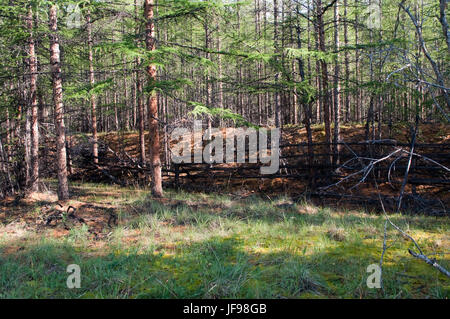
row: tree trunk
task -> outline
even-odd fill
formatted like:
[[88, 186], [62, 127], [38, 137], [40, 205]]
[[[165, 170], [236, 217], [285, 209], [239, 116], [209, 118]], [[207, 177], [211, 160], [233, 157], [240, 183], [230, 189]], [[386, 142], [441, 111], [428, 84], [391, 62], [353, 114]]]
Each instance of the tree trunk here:
[[340, 85], [339, 78], [340, 74], [339, 57], [339, 49], [340, 45], [339, 38], [339, 1], [336, 1], [334, 11], [334, 36], [336, 57], [335, 62], [334, 92], [334, 142], [333, 140], [334, 148], [334, 154], [333, 161], [335, 165], [340, 161], [338, 160], [339, 154], [339, 145], [338, 143], [340, 139], [340, 115], [341, 111], [340, 94]]
[[[141, 164], [145, 164], [146, 160], [145, 135], [145, 109], [144, 102], [142, 94], [143, 92], [143, 88], [142, 81], [140, 73], [138, 69], [141, 63], [141, 59], [139, 57], [135, 57], [136, 81], [136, 94], [138, 114], [139, 141], [140, 156]], [[136, 24], [139, 20], [138, 15], [138, 7], [137, 0], [134, 0], [135, 10]], [[135, 31], [137, 35], [139, 32], [139, 28], [137, 24]]]
[[127, 72], [128, 74], [127, 67], [128, 63], [125, 57], [123, 57], [124, 72], [123, 76], [124, 94], [124, 100], [125, 116], [125, 120], [124, 127], [125, 131], [129, 131], [130, 129], [130, 108], [128, 104], [129, 102], [129, 93], [128, 89]]
[[[273, 11], [274, 17], [274, 47], [275, 55], [279, 54], [278, 45], [278, 4], [277, 0], [273, 0], [274, 12]], [[282, 123], [281, 114], [281, 110], [279, 100], [279, 94], [278, 89], [279, 88], [275, 87], [274, 101], [275, 113], [275, 125], [277, 128], [281, 127]], [[275, 69], [276, 74], [275, 75], [275, 86], [277, 86], [279, 77], [278, 72], [278, 66], [276, 66]], [[278, 61], [278, 57], [276, 57], [276, 61]]]
[[[208, 108], [212, 108], [213, 98], [211, 78], [210, 71], [209, 69], [206, 74], [205, 81], [206, 79], [206, 99], [205, 103]], [[207, 17], [204, 24], [205, 38], [205, 47], [207, 52], [205, 57], [207, 60], [211, 60], [211, 53], [209, 52], [211, 44], [211, 40], [209, 26], [209, 20]], [[211, 134], [212, 126], [212, 120], [211, 115], [207, 114], [207, 125], [208, 127], [207, 140], [211, 140], [212, 138]]]
[[[99, 159], [98, 158], [98, 140], [97, 123], [96, 100], [96, 96], [92, 92], [90, 99], [91, 104], [92, 124], [92, 135], [93, 143], [92, 148], [94, 160], [94, 164], [98, 164]], [[89, 60], [89, 69], [90, 83], [92, 89], [95, 84], [94, 68], [93, 63], [93, 48], [92, 27], [90, 10], [89, 8], [86, 16], [87, 24], [88, 38]]]
[[27, 107], [25, 115], [26, 118], [25, 121], [25, 134], [24, 138], [25, 150], [25, 156], [26, 174], [26, 178], [25, 185], [27, 186], [31, 184], [31, 109]]
[[30, 163], [31, 167], [30, 172], [30, 183], [28, 186], [30, 192], [35, 192], [39, 191], [39, 131], [38, 114], [37, 91], [37, 60], [35, 52], [35, 43], [33, 35], [33, 12], [30, 4], [28, 11], [27, 20], [27, 28], [30, 35], [29, 40], [29, 60], [30, 82], [31, 119], [31, 130], [30, 153]]
[[[330, 102], [331, 99], [328, 90], [328, 68], [326, 60], [322, 58], [320, 59], [322, 78], [323, 101], [323, 105], [325, 128], [325, 142], [327, 143], [328, 153], [330, 154], [332, 153], [331, 144], [331, 107]], [[325, 34], [323, 18], [324, 11], [322, 4], [322, 0], [317, 0], [317, 20], [318, 32], [319, 50], [324, 53], [326, 52], [325, 41]], [[327, 158], [327, 162], [331, 162], [331, 158]]]
[[[146, 161], [145, 135], [145, 108], [142, 94], [143, 90], [142, 86], [142, 82], [139, 72], [137, 75], [137, 87], [138, 101], [139, 123], [139, 134], [140, 154], [141, 162], [143, 165]], [[138, 65], [140, 64], [139, 62]]]
[[[361, 93], [359, 87], [359, 80], [360, 76], [359, 67], [359, 56], [360, 56], [358, 47], [355, 50], [355, 77], [356, 87], [355, 94], [356, 92], [355, 103], [355, 118], [356, 122], [360, 122], [361, 120], [361, 113], [362, 115], [361, 106], [361, 100], [362, 98]], [[359, 1], [355, 0], [355, 8], [356, 6], [355, 15], [355, 22], [354, 26], [355, 36], [355, 42], [356, 48], [359, 44], [359, 33], [358, 35], [359, 27], [358, 29], [359, 21], [358, 10], [359, 10], [358, 6], [358, 2]]]
[[[221, 109], [225, 108], [224, 107], [224, 103], [223, 84], [222, 79], [223, 75], [222, 64], [222, 54], [219, 54], [218, 57], [218, 107]], [[218, 21], [217, 24], [217, 49], [219, 53], [221, 50], [221, 31], [220, 21]], [[222, 126], [222, 117], [220, 120], [221, 124], [220, 126]]]
[[7, 108], [6, 106], [6, 158], [8, 162], [4, 164], [8, 166], [10, 161], [11, 163], [11, 141], [12, 143], [11, 132], [12, 132], [11, 125], [9, 110], [8, 106]]
[[[258, 41], [261, 37], [261, 23], [260, 10], [261, 12], [260, 4], [260, 0], [255, 0], [255, 36]], [[259, 125], [262, 125], [262, 94], [258, 92], [257, 97], [257, 107], [258, 117], [257, 115]], [[262, 72], [262, 65], [261, 61], [257, 61], [256, 63], [258, 84], [260, 80], [261, 82]], [[219, 34], [219, 38], [220, 40], [220, 36]]]
[[[350, 119], [350, 102], [349, 97], [350, 99], [348, 88], [349, 90], [349, 80], [350, 76], [349, 65], [349, 53], [346, 48], [344, 57], [345, 75], [345, 100], [344, 104], [345, 108], [345, 115], [344, 119], [347, 123]], [[348, 46], [348, 33], [347, 12], [347, 7], [348, 5], [347, 0], [344, 0], [344, 46], [347, 48]]]
[[447, 49], [450, 54], [450, 31], [447, 20], [446, 11], [447, 4], [448, 0], [440, 0], [440, 13], [439, 20], [441, 24], [444, 36], [446, 40], [447, 48]]
[[[155, 197], [163, 197], [161, 164], [160, 155], [160, 144], [158, 120], [158, 100], [156, 92], [151, 92], [148, 99], [149, 107], [149, 124], [150, 146], [152, 173], [152, 192]], [[148, 51], [152, 51], [156, 50], [154, 15], [154, 0], [145, 0], [144, 5], [144, 17], [146, 21], [146, 48]], [[157, 72], [156, 65], [152, 64], [150, 60], [147, 70], [150, 83], [151, 84], [155, 83], [157, 79]]]
[[[315, 172], [313, 168], [314, 158], [314, 152], [312, 132], [311, 128], [312, 116], [312, 101], [308, 100], [308, 101], [303, 100], [303, 104], [304, 118], [303, 122], [304, 122], [307, 134], [308, 146], [308, 153], [309, 177], [309, 184], [311, 188], [315, 188]], [[297, 20], [296, 30], [297, 34], [297, 48], [300, 49], [302, 48], [301, 39], [301, 33], [300, 22], [301, 21]], [[299, 72], [301, 77], [301, 81], [305, 81], [304, 63], [302, 59], [298, 58], [297, 60], [299, 68]], [[296, 6], [297, 15], [299, 16], [300, 10], [300, 6], [298, 3]]]
[[60, 54], [59, 41], [59, 37], [57, 33], [57, 9], [56, 5], [51, 5], [49, 12], [50, 37], [50, 61], [52, 74], [53, 90], [53, 100], [55, 109], [54, 113], [55, 117], [57, 156], [58, 195], [58, 200], [67, 200], [69, 196], [67, 173], [67, 165], [66, 142], [64, 119], [63, 99]]

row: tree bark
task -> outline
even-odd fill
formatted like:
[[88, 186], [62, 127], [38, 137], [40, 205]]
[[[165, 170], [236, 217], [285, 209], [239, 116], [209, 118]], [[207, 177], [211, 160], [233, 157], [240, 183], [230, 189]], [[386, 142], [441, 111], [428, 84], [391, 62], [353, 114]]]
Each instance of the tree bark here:
[[339, 1], [336, 1], [334, 11], [334, 36], [336, 57], [335, 62], [334, 90], [334, 147], [334, 156], [333, 160], [334, 164], [338, 164], [339, 150], [340, 146], [338, 144], [340, 137], [340, 113], [341, 115], [340, 86], [339, 78], [340, 74], [339, 55], [340, 42], [339, 41]]
[[[156, 92], [151, 92], [148, 99], [149, 109], [149, 124], [150, 148], [152, 171], [152, 192], [155, 197], [163, 197], [161, 164], [160, 155], [160, 142], [158, 120], [158, 100]], [[156, 50], [154, 14], [154, 0], [145, 0], [144, 5], [144, 16], [146, 23], [146, 47], [147, 51], [152, 51]], [[156, 65], [152, 64], [151, 61], [147, 67], [147, 73], [149, 78], [150, 84], [155, 83], [157, 79], [157, 72]]]
[[57, 8], [55, 4], [52, 4], [49, 11], [50, 39], [50, 61], [52, 74], [53, 90], [53, 100], [55, 109], [54, 113], [55, 117], [57, 156], [58, 195], [58, 200], [65, 200], [69, 199], [69, 194], [67, 174], [67, 165], [66, 142], [64, 119], [63, 94], [62, 89], [61, 64], [60, 59], [60, 54], [59, 39], [57, 25]]
[[6, 107], [6, 156], [7, 154], [6, 158], [8, 162], [4, 164], [9, 165], [9, 163], [11, 160], [11, 153], [12, 131], [10, 118], [9, 109], [10, 108]]
[[446, 40], [447, 48], [447, 49], [450, 54], [450, 31], [447, 20], [446, 13], [446, 9], [448, 0], [440, 0], [440, 15], [439, 20], [441, 24], [444, 36]]
[[127, 79], [127, 70], [128, 64], [127, 60], [124, 56], [123, 58], [124, 72], [123, 76], [124, 94], [124, 100], [125, 116], [125, 120], [124, 127], [125, 131], [130, 131], [130, 108], [128, 104], [129, 100], [128, 82]]
[[[279, 52], [278, 47], [278, 4], [277, 0], [273, 0], [274, 12], [273, 11], [274, 17], [274, 47], [275, 55], [278, 55]], [[281, 110], [279, 100], [279, 94], [278, 89], [279, 88], [275, 87], [274, 101], [275, 113], [275, 125], [277, 128], [281, 127], [282, 123], [281, 114]], [[278, 72], [278, 67], [276, 64], [275, 70], [276, 74], [275, 75], [275, 86], [279, 85], [278, 84], [279, 77]], [[278, 62], [278, 56], [274, 59]]]
[[345, 108], [345, 115], [344, 119], [346, 123], [350, 120], [350, 97], [348, 92], [349, 86], [350, 73], [349, 66], [349, 53], [347, 47], [348, 49], [348, 33], [347, 12], [347, 8], [348, 4], [347, 0], [344, 0], [344, 4], [343, 2], [344, 8], [344, 44], [346, 48], [344, 55], [345, 77], [345, 89], [347, 90], [345, 93], [345, 100], [344, 104]]
[[[255, 36], [258, 42], [261, 38], [261, 15], [260, 0], [255, 0]], [[261, 93], [259, 92], [258, 91], [257, 98], [257, 109], [258, 115], [257, 113], [258, 124], [262, 126], [262, 101], [263, 97]], [[258, 84], [261, 80], [262, 74], [262, 65], [261, 61], [257, 61], [256, 63]]]
[[[355, 51], [355, 78], [356, 86], [355, 109], [355, 118], [356, 122], [360, 122], [361, 120], [361, 113], [362, 115], [361, 106], [361, 100], [362, 98], [361, 93], [359, 87], [359, 80], [360, 76], [359, 67], [359, 56], [360, 56], [358, 47]], [[355, 8], [356, 6], [355, 15], [355, 22], [354, 26], [355, 36], [355, 42], [356, 48], [359, 44], [359, 33], [358, 35], [359, 27], [358, 29], [359, 22], [358, 9], [359, 11], [358, 4], [358, 0], [355, 0]]]
[[[141, 63], [141, 59], [137, 56], [135, 60], [136, 76], [137, 102], [138, 114], [139, 140], [140, 158], [141, 164], [145, 164], [146, 160], [145, 135], [145, 109], [144, 102], [142, 94], [143, 92], [143, 88], [142, 81], [140, 73], [138, 69]], [[137, 0], [134, 0], [135, 10], [136, 24], [139, 21], [138, 16], [138, 7]], [[139, 28], [137, 24], [136, 29], [136, 34], [140, 33], [139, 32]]]
[[30, 81], [31, 120], [30, 154], [30, 178], [28, 187], [30, 192], [39, 192], [39, 132], [38, 113], [37, 90], [37, 60], [35, 52], [35, 41], [33, 35], [33, 30], [34, 26], [33, 21], [33, 11], [30, 4], [28, 11], [28, 14], [26, 19], [27, 29], [29, 33], [29, 41], [28, 45]]
[[[208, 70], [205, 77], [206, 87], [206, 96], [205, 103], [208, 108], [211, 108], [213, 103], [213, 96], [210, 70]], [[204, 22], [205, 42], [206, 55], [205, 56], [206, 60], [211, 60], [211, 54], [209, 51], [211, 47], [211, 39], [210, 34], [211, 32], [209, 28], [209, 18], [208, 16]], [[212, 139], [211, 133], [212, 127], [212, 119], [210, 113], [207, 116], [207, 128], [208, 126], [207, 141]]]
[[[92, 126], [92, 137], [93, 141], [92, 150], [93, 151], [94, 163], [97, 164], [99, 160], [98, 155], [98, 141], [97, 122], [96, 99], [96, 95], [92, 93], [90, 97], [91, 106]], [[89, 63], [89, 77], [91, 88], [93, 88], [95, 84], [95, 79], [93, 61], [93, 46], [92, 27], [90, 10], [89, 8], [86, 16], [88, 36]]]

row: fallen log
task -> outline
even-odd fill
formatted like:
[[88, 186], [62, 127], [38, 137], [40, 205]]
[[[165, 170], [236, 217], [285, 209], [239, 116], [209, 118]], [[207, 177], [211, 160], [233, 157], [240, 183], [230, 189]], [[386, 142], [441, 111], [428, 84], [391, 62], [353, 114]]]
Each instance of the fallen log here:
[[440, 271], [442, 273], [448, 277], [450, 277], [450, 272], [436, 262], [436, 261], [434, 258], [433, 260], [429, 258], [425, 255], [420, 253], [417, 253], [413, 251], [410, 249], [408, 249], [409, 253], [414, 257], [419, 259], [434, 267]]

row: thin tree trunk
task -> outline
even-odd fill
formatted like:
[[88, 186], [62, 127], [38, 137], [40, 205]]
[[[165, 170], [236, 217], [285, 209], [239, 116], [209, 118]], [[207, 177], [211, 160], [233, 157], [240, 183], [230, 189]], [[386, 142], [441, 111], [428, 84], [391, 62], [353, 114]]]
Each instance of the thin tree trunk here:
[[[137, 98], [136, 96], [138, 107], [137, 105], [138, 113], [139, 140], [140, 157], [141, 163], [145, 165], [146, 159], [145, 136], [145, 106], [142, 93], [143, 93], [143, 88], [142, 81], [140, 73], [138, 69], [141, 63], [141, 59], [137, 56], [135, 60], [136, 78], [136, 90]], [[138, 14], [138, 7], [137, 0], [134, 0], [135, 9], [136, 25], [139, 21]], [[139, 26], [137, 25], [135, 31], [137, 35], [139, 32]]]
[[[359, 50], [357, 47], [355, 50], [355, 75], [356, 87], [355, 110], [355, 118], [357, 122], [361, 122], [361, 113], [362, 115], [361, 106], [361, 95], [359, 87], [359, 80], [360, 76], [359, 67]], [[355, 0], [355, 8], [356, 6], [355, 15], [355, 23], [354, 27], [355, 35], [355, 42], [356, 48], [359, 44], [359, 37], [358, 30], [359, 32], [358, 26], [359, 22], [358, 9], [359, 11], [358, 4], [358, 0]]]
[[[113, 95], [114, 113], [115, 131], [116, 129], [117, 134], [119, 134], [119, 132], [121, 129], [119, 120], [119, 116], [117, 104], [118, 103], [117, 98], [117, 91], [115, 91]], [[115, 83], [115, 78], [114, 81]]]
[[125, 122], [124, 127], [125, 131], [129, 131], [130, 129], [130, 115], [129, 98], [128, 84], [127, 77], [127, 62], [125, 57], [123, 57], [124, 71], [123, 77], [124, 93], [124, 98], [125, 118]]
[[[208, 108], [212, 107], [213, 99], [212, 86], [211, 79], [210, 70], [208, 70], [206, 76], [205, 81], [206, 79], [206, 103], [205, 103]], [[207, 60], [211, 60], [211, 53], [209, 52], [211, 43], [210, 33], [209, 26], [209, 19], [207, 18], [204, 24], [205, 39], [206, 57]], [[211, 140], [212, 120], [211, 115], [207, 114], [207, 125], [208, 127], [207, 140]]]
[[[312, 132], [311, 128], [312, 116], [312, 101], [303, 101], [304, 122], [307, 134], [308, 146], [308, 152], [309, 176], [309, 184], [313, 189], [315, 186], [315, 173], [313, 168], [314, 158], [314, 152]], [[302, 48], [301, 39], [301, 33], [300, 22], [301, 21], [297, 20], [296, 30], [297, 34], [297, 48], [300, 49]], [[301, 77], [301, 81], [305, 81], [304, 63], [302, 59], [298, 58], [297, 60], [299, 68], [299, 72]], [[299, 16], [300, 10], [299, 4], [296, 5], [297, 16]]]
[[27, 107], [25, 115], [26, 118], [25, 121], [25, 135], [24, 139], [25, 149], [25, 154], [26, 176], [26, 181], [25, 185], [27, 186], [31, 184], [31, 109]]
[[[152, 171], [152, 192], [155, 197], [163, 197], [160, 151], [160, 144], [158, 120], [158, 100], [156, 92], [152, 92], [149, 97], [148, 101], [149, 105], [149, 122], [150, 144]], [[144, 17], [146, 21], [146, 48], [148, 51], [152, 51], [156, 50], [154, 15], [154, 0], [145, 0], [144, 5]], [[157, 72], [156, 65], [152, 64], [151, 61], [147, 68], [148, 77], [151, 85], [153, 83], [157, 80]]]
[[27, 20], [27, 28], [30, 35], [29, 40], [29, 53], [30, 87], [31, 113], [31, 127], [30, 162], [31, 167], [30, 174], [30, 184], [28, 185], [29, 191], [34, 192], [39, 191], [39, 131], [38, 114], [37, 91], [37, 60], [35, 52], [35, 43], [33, 35], [33, 12], [30, 4], [28, 11]]
[[[131, 122], [132, 130], [135, 131], [136, 130], [138, 115], [138, 111], [137, 92], [137, 72], [134, 72], [132, 79], [132, 100], [133, 104], [132, 117], [132, 124]], [[134, 65], [135, 69], [137, 68], [137, 64], [135, 61]]]
[[340, 115], [341, 111], [340, 90], [340, 83], [339, 78], [340, 74], [339, 57], [339, 49], [340, 45], [339, 38], [339, 1], [336, 1], [334, 11], [334, 32], [335, 50], [336, 54], [335, 65], [334, 88], [334, 142], [334, 154], [333, 161], [335, 165], [339, 162], [338, 158], [339, 154], [339, 145], [338, 143], [340, 139]]
[[[324, 97], [322, 93], [323, 92], [322, 88], [322, 84], [320, 75], [321, 71], [321, 63], [319, 59], [316, 59], [316, 85], [318, 89], [317, 92], [318, 96], [317, 97], [317, 102], [315, 116], [316, 114], [316, 123], [321, 123], [322, 119], [321, 113], [322, 115]], [[319, 39], [316, 35], [315, 47], [316, 51], [319, 51]], [[317, 35], [319, 31], [318, 32], [317, 20], [315, 24], [314, 22], [314, 31], [315, 31]]]
[[[322, 58], [320, 60], [322, 76], [323, 104], [324, 115], [325, 129], [325, 142], [327, 143], [328, 153], [330, 154], [332, 153], [331, 144], [331, 107], [330, 102], [331, 99], [328, 90], [328, 68], [326, 60]], [[325, 39], [325, 34], [323, 18], [324, 11], [322, 4], [322, 0], [317, 0], [317, 18], [318, 30], [319, 50], [326, 54]], [[331, 162], [331, 158], [327, 158], [327, 162]]]
[[[224, 107], [224, 103], [223, 84], [222, 79], [223, 75], [222, 58], [222, 54], [219, 54], [218, 57], [218, 107], [221, 109], [225, 108]], [[217, 49], [220, 53], [221, 49], [221, 30], [220, 21], [218, 21], [217, 24]], [[222, 125], [222, 119], [220, 119], [221, 123], [221, 127]]]
[[[146, 161], [145, 135], [145, 107], [143, 98], [142, 94], [143, 90], [142, 85], [142, 80], [139, 73], [137, 73], [137, 87], [138, 101], [139, 123], [139, 136], [140, 152], [141, 162], [143, 165]], [[140, 63], [137, 64], [140, 65]]]
[[[92, 93], [90, 99], [91, 105], [92, 127], [92, 135], [93, 143], [92, 148], [94, 160], [94, 164], [98, 164], [99, 159], [98, 156], [98, 141], [97, 122], [96, 99], [96, 95]], [[91, 88], [93, 88], [95, 84], [95, 79], [93, 61], [93, 48], [92, 27], [90, 10], [89, 8], [86, 17], [87, 24], [88, 38], [89, 60], [89, 76]]]
[[[255, 0], [255, 34], [258, 41], [260, 40], [261, 36], [261, 21], [260, 12], [260, 0]], [[262, 94], [258, 92], [257, 96], [258, 124], [261, 125], [262, 123]], [[262, 72], [262, 65], [261, 61], [257, 61], [256, 65], [257, 69], [257, 72], [258, 84], [260, 80], [261, 82]]]
[[10, 118], [9, 109], [10, 108], [6, 107], [6, 160], [9, 162], [5, 164], [8, 165], [11, 160], [11, 141], [12, 143], [11, 132], [12, 132]]
[[49, 13], [50, 35], [50, 61], [52, 74], [53, 90], [53, 99], [55, 110], [55, 124], [56, 128], [57, 164], [58, 188], [58, 196], [59, 200], [66, 200], [69, 198], [69, 194], [67, 174], [67, 165], [66, 142], [64, 119], [63, 99], [60, 54], [59, 41], [59, 37], [57, 33], [57, 7], [53, 4], [50, 8]]
[[[275, 55], [279, 54], [278, 45], [278, 4], [277, 0], [273, 0], [274, 12], [273, 11], [274, 17], [274, 47]], [[275, 125], [277, 128], [281, 127], [282, 123], [281, 114], [281, 110], [279, 100], [279, 92], [277, 87], [275, 87], [274, 101], [275, 113]], [[275, 86], [277, 86], [279, 78], [278, 71], [278, 66], [276, 66], [275, 69], [276, 74], [275, 75]], [[278, 61], [278, 57], [276, 57], [276, 61]]]
[[349, 80], [350, 76], [349, 63], [349, 53], [347, 48], [348, 46], [348, 33], [347, 12], [347, 8], [348, 4], [347, 0], [344, 0], [344, 4], [343, 2], [344, 8], [344, 45], [346, 48], [344, 55], [345, 77], [345, 90], [346, 88], [345, 96], [345, 100], [344, 104], [345, 108], [345, 119], [344, 117], [345, 122], [348, 122], [350, 118], [350, 98], [348, 88], [349, 90]]
[[448, 0], [440, 0], [440, 15], [439, 20], [441, 24], [444, 36], [446, 40], [447, 48], [447, 49], [450, 54], [450, 31], [447, 20], [446, 12], [447, 4]]

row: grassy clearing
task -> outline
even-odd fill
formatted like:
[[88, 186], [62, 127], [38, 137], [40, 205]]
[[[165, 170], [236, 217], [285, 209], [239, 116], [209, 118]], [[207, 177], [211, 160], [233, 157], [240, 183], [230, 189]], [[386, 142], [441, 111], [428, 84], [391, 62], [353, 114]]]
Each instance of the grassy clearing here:
[[[0, 297], [7, 298], [280, 298], [448, 298], [450, 294], [450, 281], [431, 267], [409, 256], [407, 249], [414, 246], [391, 229], [389, 233], [389, 248], [384, 263], [384, 292], [366, 287], [367, 265], [378, 263], [381, 252], [384, 220], [382, 216], [360, 212], [336, 211], [281, 197], [269, 200], [254, 195], [243, 199], [230, 195], [221, 195], [167, 191], [165, 200], [160, 202], [147, 197], [145, 190], [90, 184], [73, 184], [78, 201], [115, 206], [119, 224], [111, 228], [104, 225], [101, 238], [95, 238], [87, 225], [76, 226], [65, 232], [57, 228], [35, 229], [10, 212], [10, 217], [0, 228]], [[415, 237], [426, 253], [435, 255], [444, 267], [450, 268], [448, 256], [449, 241], [449, 218], [392, 215], [392, 220]], [[80, 264], [82, 275], [81, 289], [71, 290], [66, 287], [66, 267], [70, 264]], [[40, 202], [28, 208], [27, 214], [37, 214]]]

